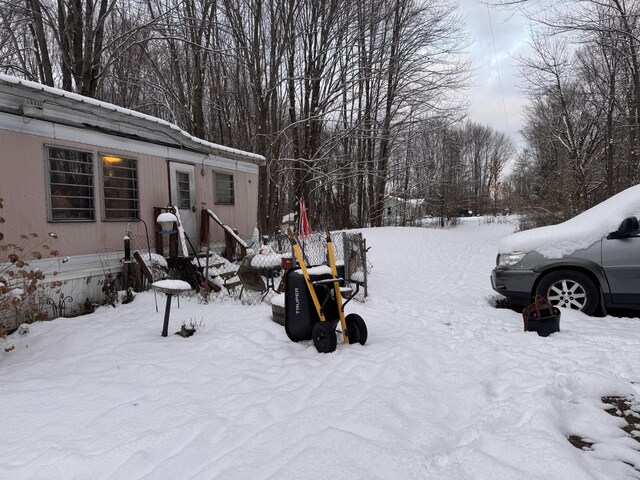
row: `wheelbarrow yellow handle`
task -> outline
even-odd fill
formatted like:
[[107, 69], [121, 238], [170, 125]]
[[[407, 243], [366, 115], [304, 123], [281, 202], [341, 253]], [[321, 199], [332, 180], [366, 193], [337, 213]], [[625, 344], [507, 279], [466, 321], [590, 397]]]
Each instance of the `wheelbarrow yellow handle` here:
[[343, 341], [346, 345], [350, 343], [347, 333], [347, 329], [343, 306], [342, 298], [335, 259], [331, 236], [328, 228], [326, 231], [326, 238], [329, 261], [334, 281], [334, 289], [338, 310], [341, 325], [343, 334]]
[[288, 231], [288, 235], [297, 261], [301, 269], [315, 308], [319, 317], [322, 322], [326, 321], [325, 317], [324, 315], [313, 285], [312, 284], [308, 271], [304, 262], [304, 259], [298, 243], [292, 230], [289, 227]]

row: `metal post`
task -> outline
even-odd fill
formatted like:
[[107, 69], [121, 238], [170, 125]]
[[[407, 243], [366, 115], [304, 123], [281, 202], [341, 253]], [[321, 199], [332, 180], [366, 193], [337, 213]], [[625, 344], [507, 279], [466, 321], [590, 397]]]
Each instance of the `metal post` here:
[[129, 235], [127, 235], [129, 234], [125, 235], [123, 239], [124, 243], [124, 259], [127, 263], [131, 261], [131, 243]]
[[162, 334], [163, 337], [167, 337], [168, 333], [168, 328], [170, 311], [172, 294], [168, 293], [165, 295], [167, 296], [164, 319]]

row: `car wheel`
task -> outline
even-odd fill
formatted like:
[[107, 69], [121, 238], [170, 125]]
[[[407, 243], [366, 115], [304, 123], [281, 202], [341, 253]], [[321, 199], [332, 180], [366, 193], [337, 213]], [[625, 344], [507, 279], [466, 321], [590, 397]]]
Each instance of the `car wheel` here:
[[573, 309], [581, 311], [588, 315], [592, 315], [596, 310], [598, 306], [598, 289], [592, 280], [586, 275], [578, 271], [560, 270], [551, 273], [543, 277], [536, 290], [536, 294], [544, 296], [553, 306]]

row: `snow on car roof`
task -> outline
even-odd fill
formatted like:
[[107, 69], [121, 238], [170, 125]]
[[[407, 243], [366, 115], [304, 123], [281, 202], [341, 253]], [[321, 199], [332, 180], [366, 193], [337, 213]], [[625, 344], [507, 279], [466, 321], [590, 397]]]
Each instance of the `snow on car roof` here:
[[571, 219], [559, 224], [514, 233], [502, 239], [498, 245], [498, 253], [507, 253], [519, 251], [535, 251], [547, 258], [560, 258], [590, 246], [613, 231], [617, 230], [624, 219], [630, 216], [640, 216], [640, 185], [636, 185], [621, 192]]

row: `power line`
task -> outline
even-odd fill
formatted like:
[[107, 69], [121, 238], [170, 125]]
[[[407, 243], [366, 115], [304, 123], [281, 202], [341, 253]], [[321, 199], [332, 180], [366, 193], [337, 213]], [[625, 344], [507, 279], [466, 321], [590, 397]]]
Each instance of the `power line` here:
[[511, 137], [512, 139], [509, 123], [502, 83], [499, 63], [495, 41], [494, 33], [492, 23], [489, 6], [487, 4], [487, 10], [489, 21], [492, 40], [493, 45], [494, 55], [496, 66], [498, 74], [500, 90], [507, 129], [508, 134], [510, 139]]

